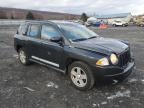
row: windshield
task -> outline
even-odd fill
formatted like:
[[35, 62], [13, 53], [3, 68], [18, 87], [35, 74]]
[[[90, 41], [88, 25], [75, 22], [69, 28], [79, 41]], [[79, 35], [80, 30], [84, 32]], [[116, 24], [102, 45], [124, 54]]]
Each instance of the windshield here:
[[94, 32], [85, 27], [85, 26], [77, 24], [60, 24], [60, 26], [65, 35], [65, 37], [71, 41], [80, 41], [89, 39], [98, 37], [98, 35]]

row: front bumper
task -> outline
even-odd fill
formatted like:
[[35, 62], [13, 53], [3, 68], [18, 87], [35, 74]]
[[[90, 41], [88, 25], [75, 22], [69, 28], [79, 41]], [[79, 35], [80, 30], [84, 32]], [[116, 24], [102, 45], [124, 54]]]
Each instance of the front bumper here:
[[134, 60], [130, 62], [125, 66], [123, 67], [113, 66], [109, 66], [101, 67], [97, 67], [94, 69], [93, 67], [93, 70], [95, 77], [100, 78], [125, 78], [130, 75], [134, 66], [135, 65]]

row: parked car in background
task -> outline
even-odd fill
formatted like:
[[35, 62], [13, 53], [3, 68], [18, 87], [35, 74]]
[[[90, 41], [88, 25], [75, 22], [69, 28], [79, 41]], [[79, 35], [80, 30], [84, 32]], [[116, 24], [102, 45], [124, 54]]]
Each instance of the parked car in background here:
[[75, 20], [72, 22], [76, 23], [80, 23], [78, 24], [86, 25], [84, 24], [86, 23], [81, 20]]
[[88, 27], [89, 26], [99, 27], [101, 24], [100, 22], [96, 21], [88, 21], [84, 24]]
[[136, 22], [136, 24], [137, 26], [144, 27], [144, 21], [139, 21], [141, 22]]
[[80, 90], [86, 90], [90, 89], [94, 86], [96, 79], [124, 79], [131, 74], [134, 65], [134, 61], [131, 56], [130, 47], [129, 43], [125, 41], [107, 38], [100, 37], [94, 32], [90, 30], [83, 25], [71, 22], [59, 21], [26, 21], [25, 24], [21, 25], [14, 37], [14, 45], [15, 49], [18, 53], [20, 62], [24, 65], [28, 65], [31, 62], [35, 62], [49, 67], [64, 73], [68, 75], [71, 82], [73, 86]]
[[113, 20], [112, 25], [116, 27], [117, 26], [122, 26], [124, 27], [128, 26], [128, 23], [123, 21], [114, 21]]

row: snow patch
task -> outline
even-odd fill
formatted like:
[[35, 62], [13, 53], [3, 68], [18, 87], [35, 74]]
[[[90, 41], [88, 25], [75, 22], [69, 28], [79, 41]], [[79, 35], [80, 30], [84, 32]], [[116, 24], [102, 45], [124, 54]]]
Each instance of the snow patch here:
[[60, 87], [56, 84], [52, 82], [50, 82], [45, 86], [49, 87], [56, 88], [56, 89]]
[[107, 99], [112, 99], [110, 100], [120, 97], [130, 97], [130, 92], [131, 94], [130, 90], [127, 90], [123, 92], [118, 91], [115, 95], [110, 95], [112, 96], [107, 97]]
[[123, 86], [120, 87], [121, 90], [125, 90], [125, 87]]
[[138, 80], [134, 78], [133, 78], [128, 81], [129, 83], [136, 82]]
[[101, 105], [94, 103], [93, 102], [92, 107], [99, 107]]
[[104, 105], [108, 103], [107, 102], [105, 101], [100, 104]]
[[94, 103], [93, 106], [94, 107], [96, 107], [98, 105]]

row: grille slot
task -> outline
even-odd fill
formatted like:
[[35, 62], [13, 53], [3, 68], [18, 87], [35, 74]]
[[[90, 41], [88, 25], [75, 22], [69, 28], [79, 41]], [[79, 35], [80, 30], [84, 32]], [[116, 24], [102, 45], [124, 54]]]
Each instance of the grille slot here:
[[124, 52], [119, 56], [120, 60], [120, 66], [124, 66], [127, 65], [130, 60], [130, 50], [129, 49]]

